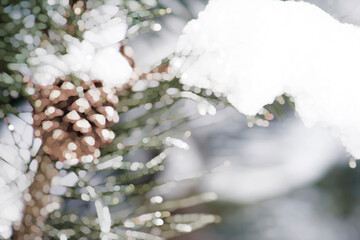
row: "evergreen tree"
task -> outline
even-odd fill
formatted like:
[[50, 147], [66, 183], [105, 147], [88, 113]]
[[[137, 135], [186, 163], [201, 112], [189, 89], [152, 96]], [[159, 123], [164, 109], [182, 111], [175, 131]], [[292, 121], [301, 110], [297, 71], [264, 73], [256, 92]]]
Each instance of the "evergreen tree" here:
[[[182, 99], [191, 99], [199, 103], [200, 114], [215, 113], [213, 104], [217, 104], [222, 97], [211, 92], [184, 86], [168, 72], [169, 57], [146, 73], [134, 71], [129, 82], [116, 87], [107, 87], [103, 79], [83, 79], [82, 75], [71, 70], [54, 75], [55, 82], [34, 83], [35, 74], [53, 74], [54, 70], [48, 64], [68, 54], [71, 41], [82, 44], [92, 18], [99, 18], [102, 25], [118, 18], [125, 19], [128, 30], [118, 49], [130, 67], [134, 67], [130, 49], [126, 45], [128, 39], [156, 28], [156, 21], [166, 14], [171, 14], [171, 10], [154, 1], [73, 1], [51, 0], [47, 1], [33, 0], [1, 0], [0, 47], [0, 117], [3, 125], [7, 125], [13, 139], [10, 144], [20, 152], [25, 151], [30, 155], [22, 158], [22, 163], [11, 162], [2, 157], [0, 161], [26, 173], [26, 183], [19, 187], [24, 204], [23, 218], [13, 224], [13, 239], [167, 239], [196, 230], [206, 225], [219, 221], [219, 217], [204, 213], [182, 214], [176, 210], [216, 199], [212, 192], [181, 199], [166, 200], [155, 191], [168, 183], [158, 183], [153, 176], [164, 169], [164, 162], [172, 147], [188, 147], [182, 140], [186, 134], [183, 125], [197, 117], [181, 112]], [[73, 176], [76, 180], [75, 184], [55, 193], [51, 190], [63, 176]], [[20, 120], [33, 128], [34, 137], [30, 144], [24, 145], [25, 137], [17, 125]], [[100, 15], [92, 16], [100, 9], [110, 12], [108, 16]], [[20, 179], [11, 179], [7, 184], [19, 184]], [[25, 114], [31, 112], [33, 120], [24, 118]], [[122, 64], [114, 74], [124, 71]], [[140, 88], [136, 84], [146, 86]], [[87, 60], [80, 58], [80, 62]]]

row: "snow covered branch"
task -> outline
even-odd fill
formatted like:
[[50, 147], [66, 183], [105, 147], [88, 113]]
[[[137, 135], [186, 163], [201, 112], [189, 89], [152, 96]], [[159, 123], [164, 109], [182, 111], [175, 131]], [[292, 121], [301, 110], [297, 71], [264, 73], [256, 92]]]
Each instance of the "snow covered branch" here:
[[360, 88], [360, 69], [358, 65], [358, 58], [360, 54], [360, 27], [348, 24], [342, 24], [320, 9], [308, 3], [291, 1], [265, 0], [211, 0], [205, 10], [199, 14], [199, 18], [188, 23], [184, 30], [177, 47], [177, 57], [173, 59], [171, 65], [183, 83], [203, 88], [209, 88], [217, 92], [221, 92], [227, 95], [229, 101], [241, 112], [248, 115], [255, 115], [264, 105], [272, 103], [276, 97], [284, 93], [290, 94], [294, 98], [297, 112], [307, 127], [319, 124], [330, 128], [354, 157], [360, 158], [360, 110], [359, 92]]

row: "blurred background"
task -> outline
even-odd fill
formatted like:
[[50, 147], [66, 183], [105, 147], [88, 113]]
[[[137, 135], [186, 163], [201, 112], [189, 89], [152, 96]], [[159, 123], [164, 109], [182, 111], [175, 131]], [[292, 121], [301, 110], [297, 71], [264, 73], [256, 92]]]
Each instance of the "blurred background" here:
[[[217, 193], [219, 198], [216, 202], [189, 209], [189, 212], [208, 212], [220, 215], [223, 219], [220, 224], [209, 226], [192, 234], [179, 237], [178, 239], [199, 240], [242, 240], [275, 239], [279, 240], [298, 239], [315, 240], [319, 239], [336, 240], [360, 240], [360, 169], [344, 150], [339, 141], [332, 137], [330, 132], [323, 128], [305, 128], [290, 105], [286, 104], [278, 106], [276, 118], [266, 127], [249, 125], [248, 119], [233, 109], [220, 110], [215, 116], [207, 116], [191, 122], [187, 127], [192, 131], [187, 140], [190, 150], [177, 150], [172, 153], [166, 165], [167, 169], [162, 174], [157, 176], [161, 181], [171, 181], [175, 179], [190, 179], [181, 183], [175, 183], [166, 189], [167, 198], [173, 198], [208, 191]], [[184, 0], [180, 1], [162, 0], [161, 4], [172, 8], [173, 14], [164, 17], [160, 23], [161, 27], [158, 32], [148, 32], [130, 40], [129, 45], [134, 49], [136, 66], [145, 69], [171, 54], [175, 49], [177, 39], [186, 23], [197, 16], [198, 12], [205, 8], [206, 0]], [[360, 1], [352, 0], [318, 0], [309, 2], [317, 5], [342, 22], [360, 25]], [[0, 196], [0, 232], [6, 233], [5, 226], [7, 222], [17, 218], [21, 211], [20, 195], [15, 192], [8, 192]], [[0, 123], [0, 156], [9, 159], [9, 151], [17, 151], [9, 147], [9, 136], [4, 123]], [[17, 167], [19, 173], [5, 173], [4, 166], [0, 166], [0, 187], [5, 193], [6, 183], [12, 180], [10, 176], [21, 178], [21, 164]], [[190, 102], [183, 102], [184, 111], [196, 111], [196, 105]], [[26, 187], [26, 179], [17, 182], [19, 190]], [[31, 136], [31, 129], [24, 128], [19, 130], [19, 134], [27, 132]], [[28, 153], [20, 152], [17, 157], [28, 158]], [[24, 113], [24, 124], [31, 115]], [[8, 160], [13, 164], [17, 162], [15, 158]], [[7, 186], [7, 190], [15, 190]]]
[[[172, 153], [171, 158], [167, 163], [167, 170], [159, 177], [163, 180], [192, 178], [196, 179], [173, 185], [173, 190], [167, 194], [171, 197], [186, 196], [193, 193], [212, 191], [218, 193], [219, 201], [189, 211], [205, 211], [219, 214], [222, 218], [222, 222], [216, 225], [212, 225], [189, 235], [177, 239], [237, 240], [298, 239], [314, 240], [318, 239], [351, 240], [360, 239], [360, 171], [341, 145], [338, 140], [334, 139], [329, 131], [321, 127], [305, 128], [292, 107], [281, 106], [279, 116], [266, 127], [256, 126], [249, 128], [247, 119], [235, 110], [227, 109], [220, 111], [214, 116], [205, 117], [191, 123], [188, 129], [195, 129], [188, 140], [190, 151], [178, 150]], [[175, 49], [176, 41], [187, 21], [195, 17], [205, 6], [207, 1], [196, 0], [184, 1], [169, 1], [161, 1], [173, 9], [174, 15], [165, 17], [161, 31], [155, 34], [151, 33], [143, 35], [130, 43], [135, 52], [135, 59], [138, 66], [147, 66], [172, 53]], [[342, 22], [360, 25], [360, 2], [355, 0], [309, 0], [309, 2], [318, 6]], [[190, 103], [185, 105], [189, 110], [197, 108]], [[209, 170], [212, 171], [204, 177], [196, 178]]]

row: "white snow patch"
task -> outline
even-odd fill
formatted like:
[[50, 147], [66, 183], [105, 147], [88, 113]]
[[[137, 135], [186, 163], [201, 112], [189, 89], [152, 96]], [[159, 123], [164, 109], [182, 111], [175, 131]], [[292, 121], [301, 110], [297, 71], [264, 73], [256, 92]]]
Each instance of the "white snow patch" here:
[[[15, 128], [14, 132], [9, 132], [7, 124], [0, 120], [0, 193], [0, 239], [10, 239], [12, 232], [12, 224], [21, 220], [24, 205], [23, 202], [23, 192], [28, 186], [29, 182], [25, 175], [25, 172], [27, 165], [28, 158], [25, 159], [21, 157], [21, 151], [26, 151], [26, 143], [22, 149], [18, 147], [23, 140], [15, 138], [19, 129], [26, 129], [21, 126], [26, 124], [15, 117], [10, 117], [10, 122]], [[22, 138], [29, 138], [29, 132], [26, 131]]]
[[81, 41], [69, 35], [64, 36], [67, 54], [59, 56], [50, 53], [45, 49], [39, 48], [34, 51], [34, 57], [30, 58], [28, 62], [32, 70], [32, 81], [38, 85], [51, 85], [57, 77], [72, 74], [85, 81], [96, 80], [102, 80], [105, 86], [110, 87], [121, 86], [129, 81], [132, 73], [132, 69], [128, 62], [120, 52], [120, 41], [124, 39], [128, 27], [122, 17], [113, 17], [119, 10], [120, 9], [112, 4], [111, 6], [102, 6], [85, 14], [84, 19], [87, 19], [84, 26], [92, 26], [83, 33], [84, 40]]
[[360, 102], [358, 97], [360, 86], [360, 69], [358, 63], [358, 56], [360, 56], [360, 29], [356, 26], [349, 24], [342, 24], [314, 5], [302, 2], [271, 0], [211, 0], [205, 10], [199, 14], [199, 18], [188, 23], [184, 29], [178, 43], [177, 50], [178, 56], [171, 62], [175, 72], [180, 78], [182, 82], [186, 84], [204, 88], [209, 88], [227, 95], [229, 101], [241, 112], [248, 115], [254, 115], [265, 105], [273, 102], [276, 96], [287, 93], [293, 96], [296, 104], [296, 109], [306, 126], [312, 126], [318, 124], [328, 127], [332, 130], [333, 134], [339, 137], [346, 148], [355, 158], [360, 158], [360, 125], [357, 121], [360, 117]]

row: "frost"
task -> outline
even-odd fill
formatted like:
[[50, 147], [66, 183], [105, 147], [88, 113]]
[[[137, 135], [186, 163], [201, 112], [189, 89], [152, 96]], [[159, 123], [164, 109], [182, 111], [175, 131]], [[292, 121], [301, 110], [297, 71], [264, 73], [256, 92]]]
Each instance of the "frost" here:
[[51, 85], [57, 77], [72, 74], [85, 81], [96, 80], [102, 80], [105, 86], [111, 87], [120, 86], [128, 82], [132, 73], [132, 69], [128, 62], [120, 52], [120, 41], [124, 39], [127, 30], [127, 26], [124, 20], [120, 17], [114, 17], [119, 10], [116, 5], [108, 5], [101, 6], [97, 9], [93, 9], [88, 13], [84, 14], [84, 19], [86, 19], [85, 26], [92, 26], [84, 32], [82, 41], [69, 35], [64, 36], [66, 50], [66, 54], [59, 56], [49, 53], [46, 49], [38, 48], [33, 52], [34, 56], [28, 60], [32, 70], [32, 81], [38, 85]]
[[184, 29], [177, 46], [177, 57], [171, 62], [173, 67], [183, 83], [204, 88], [209, 88], [216, 92], [221, 92], [227, 95], [229, 101], [241, 112], [248, 115], [254, 115], [265, 105], [273, 102], [276, 96], [287, 93], [294, 97], [297, 112], [307, 127], [319, 124], [330, 128], [334, 135], [338, 136], [349, 152], [356, 158], [360, 158], [360, 110], [359, 92], [360, 88], [360, 71], [358, 60], [360, 53], [360, 29], [356, 26], [348, 24], [342, 24], [312, 4], [302, 2], [270, 0], [211, 0], [205, 10], [199, 14], [199, 18], [188, 23]]

